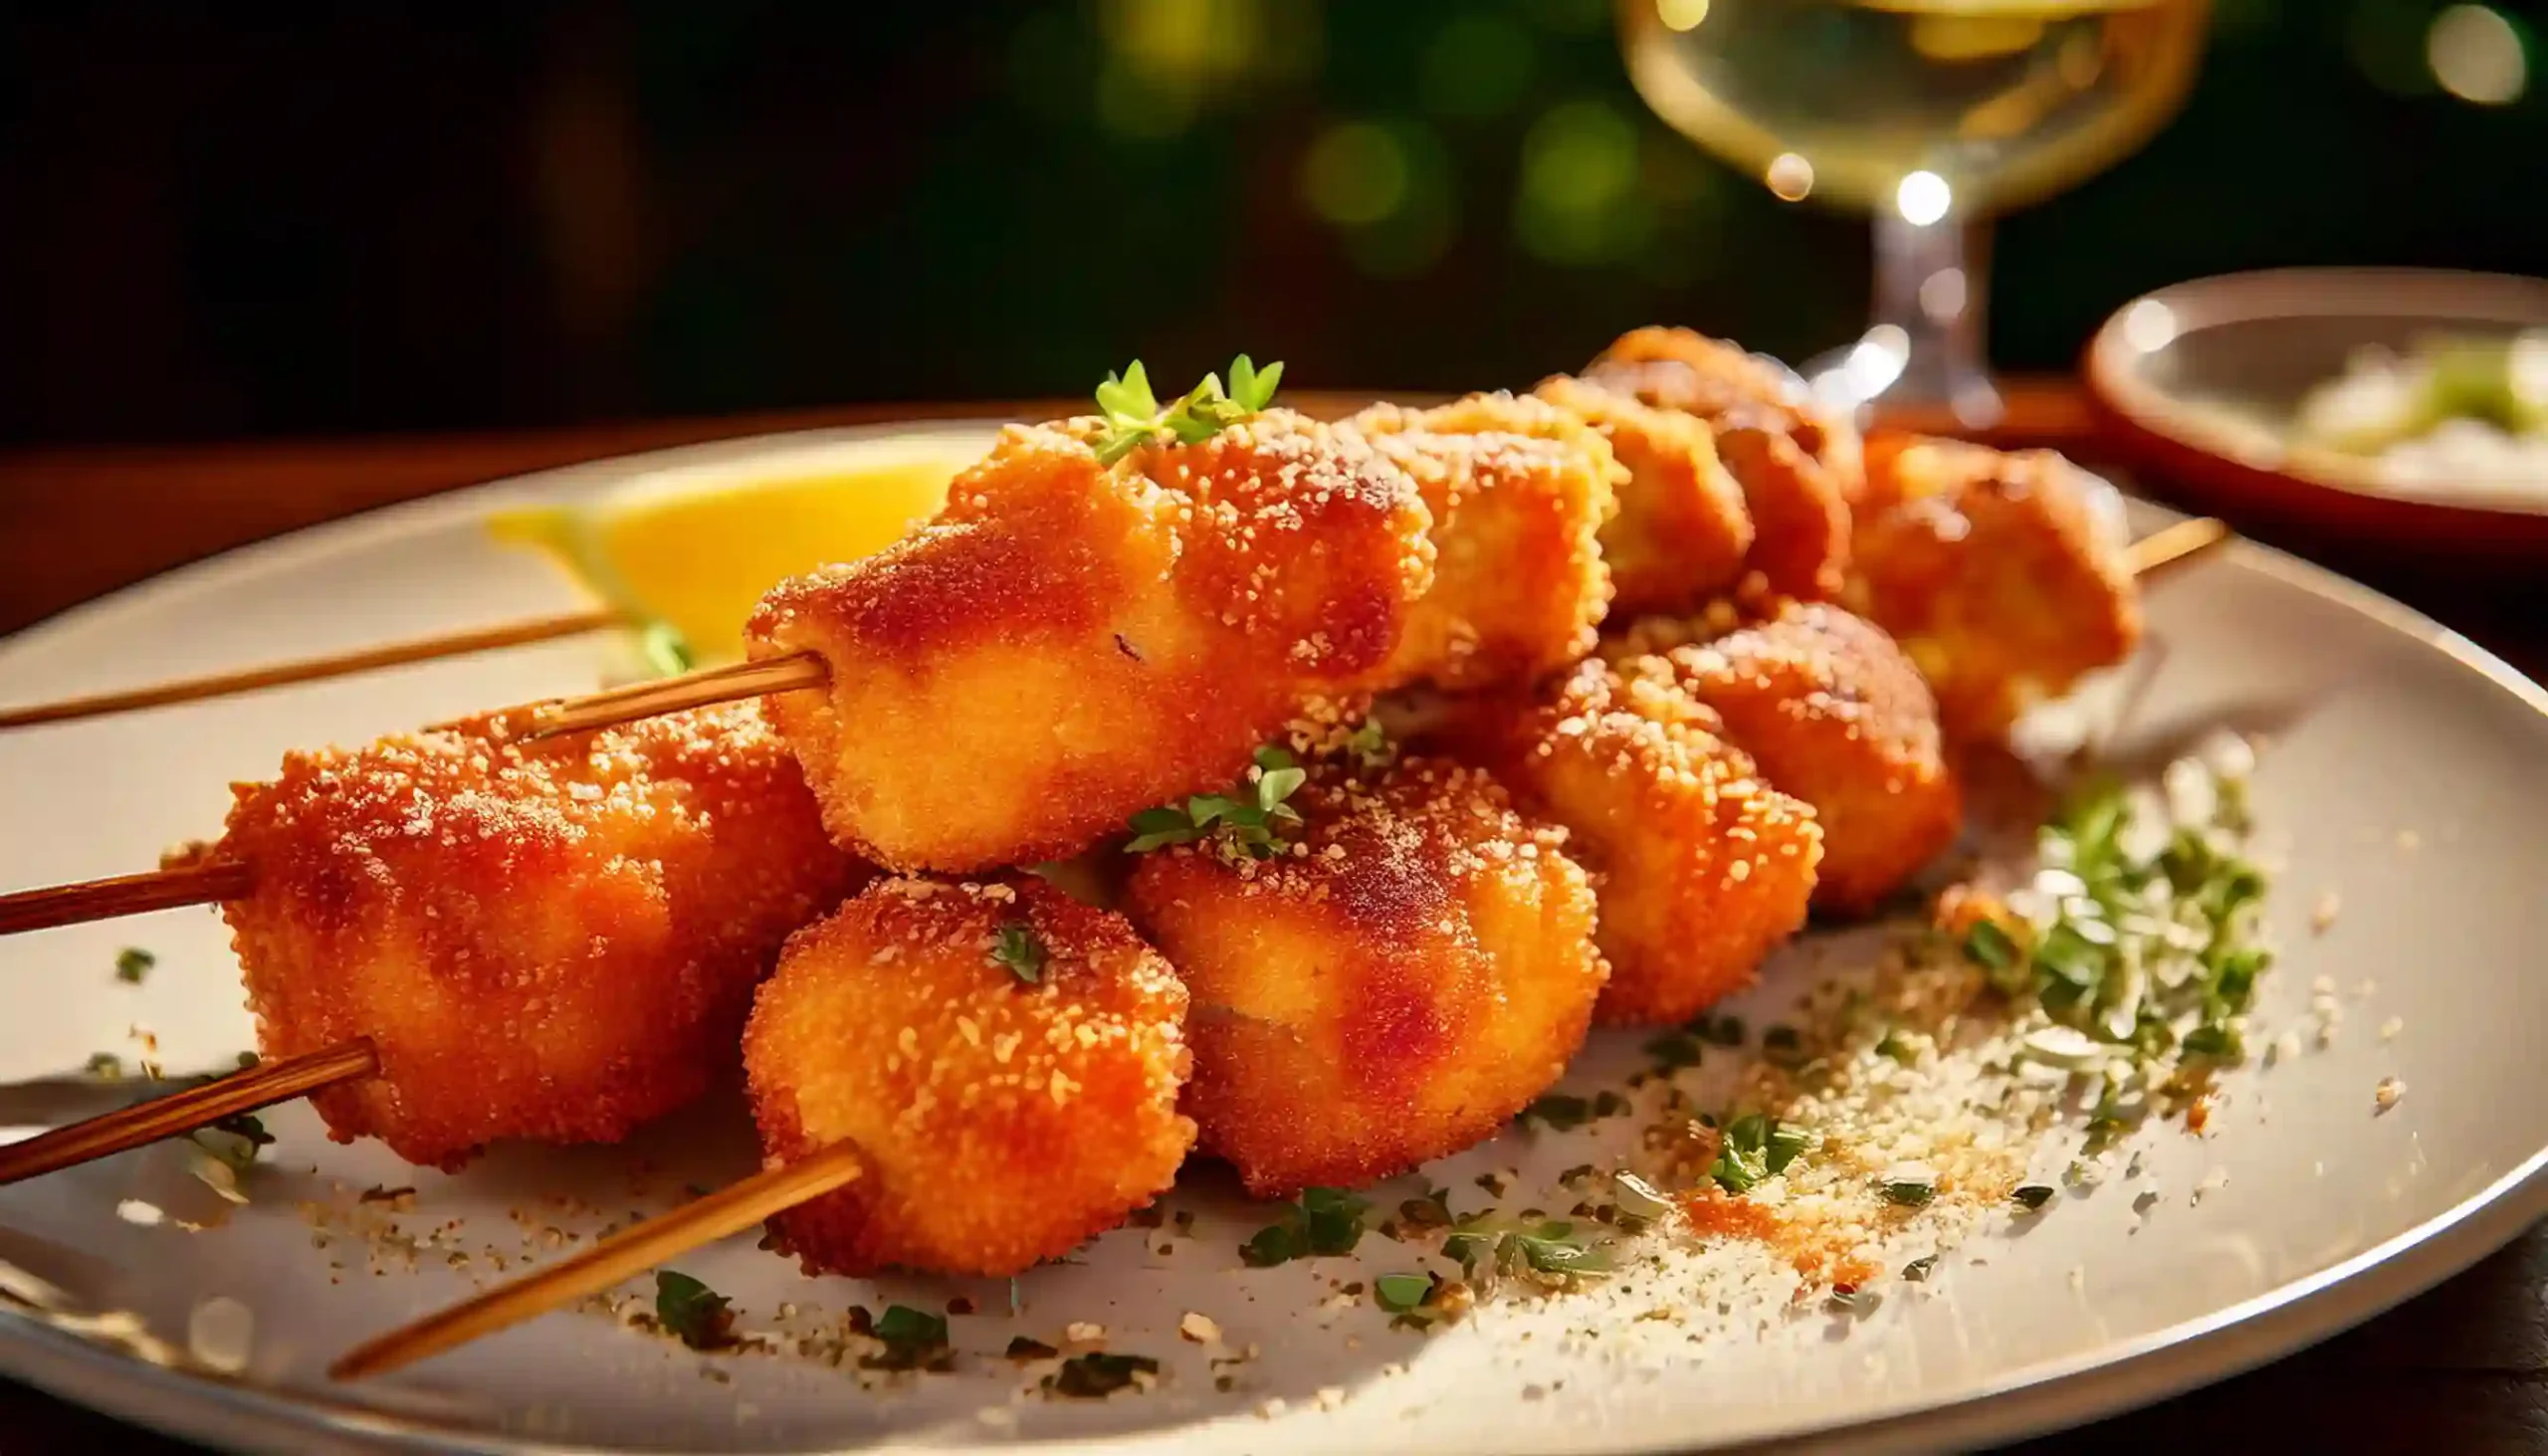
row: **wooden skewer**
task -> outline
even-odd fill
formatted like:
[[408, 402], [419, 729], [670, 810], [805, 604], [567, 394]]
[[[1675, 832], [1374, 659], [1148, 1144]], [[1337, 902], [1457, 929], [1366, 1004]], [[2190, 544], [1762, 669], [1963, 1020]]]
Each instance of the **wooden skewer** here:
[[628, 618], [613, 609], [589, 610], [493, 627], [453, 632], [334, 655], [199, 677], [144, 688], [81, 697], [25, 708], [0, 711], [0, 729], [24, 728], [203, 700], [251, 691], [332, 678], [389, 667], [546, 641], [624, 625]]
[[[819, 688], [828, 683], [828, 669], [819, 656], [809, 652], [692, 673], [531, 707], [526, 736], [534, 739], [604, 728], [662, 714], [780, 692]], [[2231, 536], [2226, 524], [2215, 518], [2194, 518], [2171, 524], [2132, 544], [2127, 559], [2132, 575], [2144, 579], [2224, 543]]]
[[213, 903], [245, 897], [254, 884], [251, 866], [234, 860], [216, 862], [43, 888], [0, 896], [0, 935], [133, 915], [182, 906]]
[[829, 670], [818, 655], [808, 652], [699, 671], [537, 706], [530, 711], [529, 738], [536, 739], [608, 727], [674, 712], [783, 692], [820, 688], [829, 683]]
[[864, 1171], [854, 1144], [836, 1143], [795, 1163], [765, 1171], [604, 1240], [569, 1259], [364, 1343], [329, 1365], [331, 1379], [354, 1380], [389, 1371], [513, 1326], [609, 1287], [695, 1248], [749, 1228], [782, 1211], [855, 1181]]
[[[535, 739], [592, 729], [668, 713], [781, 692], [818, 688], [828, 683], [828, 670], [818, 655], [803, 653], [706, 670], [512, 711], [528, 721], [525, 736]], [[252, 874], [245, 864], [225, 862], [0, 895], [0, 935], [237, 898], [249, 892]], [[2213, 518], [2195, 518], [2173, 523], [2133, 543], [2126, 556], [2133, 575], [2144, 580], [2178, 568], [2233, 538], [2227, 524]]]
[[2172, 523], [2132, 543], [2126, 554], [2130, 573], [2137, 579], [2148, 579], [2229, 542], [2233, 536], [2226, 522], [2214, 518], [2192, 518]]
[[357, 1038], [315, 1053], [249, 1069], [198, 1087], [64, 1127], [0, 1148], [0, 1186], [185, 1134], [228, 1117], [298, 1098], [331, 1084], [374, 1076], [378, 1070], [377, 1050], [368, 1038]]

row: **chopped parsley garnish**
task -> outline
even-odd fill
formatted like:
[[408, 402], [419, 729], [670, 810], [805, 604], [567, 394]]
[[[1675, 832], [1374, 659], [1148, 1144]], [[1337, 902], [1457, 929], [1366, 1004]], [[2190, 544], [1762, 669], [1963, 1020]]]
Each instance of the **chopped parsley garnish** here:
[[1719, 1154], [1708, 1172], [1726, 1192], [1742, 1194], [1766, 1177], [1782, 1173], [1812, 1144], [1811, 1135], [1800, 1126], [1785, 1124], [1757, 1113], [1734, 1118], [1722, 1131]]
[[1166, 440], [1195, 445], [1269, 406], [1284, 368], [1279, 360], [1259, 372], [1244, 353], [1231, 363], [1226, 393], [1217, 374], [1208, 374], [1190, 391], [1163, 409], [1156, 398], [1142, 362], [1136, 359], [1120, 377], [1112, 372], [1094, 394], [1106, 426], [1093, 444], [1100, 463], [1111, 464], [1145, 444]]
[[1129, 853], [1144, 853], [1168, 845], [1211, 840], [1226, 861], [1268, 858], [1289, 848], [1281, 830], [1302, 824], [1302, 816], [1286, 801], [1306, 780], [1307, 774], [1286, 750], [1270, 745], [1257, 750], [1253, 782], [1243, 780], [1228, 793], [1191, 796], [1183, 806], [1168, 805], [1140, 811], [1129, 821], [1135, 837], [1125, 846]]
[[1375, 1302], [1391, 1317], [1390, 1328], [1422, 1331], [1456, 1318], [1463, 1305], [1445, 1297], [1451, 1292], [1441, 1277], [1429, 1272], [1384, 1274], [1374, 1281]]
[[227, 1166], [236, 1174], [245, 1174], [255, 1162], [262, 1148], [276, 1142], [253, 1114], [236, 1114], [187, 1134], [189, 1140], [205, 1152]]
[[2179, 1045], [2189, 1054], [2230, 1061], [2238, 1060], [2243, 1054], [2243, 1043], [2236, 1029], [2225, 1023], [2206, 1023], [2187, 1032]]
[[1643, 1049], [1647, 1055], [1655, 1059], [1657, 1070], [1665, 1074], [1702, 1064], [1703, 1042], [1699, 1034], [1686, 1030], [1677, 1030], [1657, 1036], [1646, 1042]]
[[1663, 1216], [1672, 1206], [1670, 1200], [1658, 1190], [1634, 1173], [1622, 1170], [1614, 1173], [1612, 1177], [1616, 1206], [1621, 1213], [1649, 1221]]
[[1098, 1399], [1139, 1382], [1137, 1376], [1157, 1376], [1160, 1361], [1146, 1356], [1094, 1352], [1067, 1358], [1055, 1372], [1044, 1377], [1040, 1384], [1047, 1392], [1071, 1398]]
[[656, 1316], [661, 1325], [693, 1350], [711, 1350], [729, 1343], [734, 1317], [728, 1300], [693, 1277], [668, 1269], [656, 1272]]
[[1387, 738], [1380, 723], [1377, 718], [1367, 717], [1344, 741], [1344, 749], [1353, 755], [1362, 767], [1372, 770], [1383, 768], [1396, 758], [1396, 750]]
[[1713, 1044], [1724, 1047], [1740, 1047], [1746, 1038], [1747, 1026], [1740, 1016], [1728, 1015], [1712, 1018], [1703, 1013], [1687, 1024], [1687, 1028]]
[[109, 1080], [120, 1079], [124, 1073], [123, 1063], [119, 1057], [111, 1053], [101, 1052], [92, 1055], [85, 1065], [85, 1071], [91, 1075]]
[[2012, 1195], [2014, 1201], [2030, 1211], [2041, 1210], [2055, 1195], [2056, 1190], [2051, 1185], [2037, 1184], [2017, 1186]]
[[1861, 1317], [1871, 1313], [1882, 1304], [1882, 1297], [1879, 1292], [1850, 1286], [1836, 1286], [1826, 1302], [1826, 1311], [1836, 1315]]
[[1422, 1305], [1438, 1284], [1437, 1277], [1428, 1273], [1379, 1275], [1374, 1284], [1375, 1300], [1381, 1308], [1393, 1314], [1404, 1314]]
[[1351, 1254], [1364, 1232], [1363, 1218], [1371, 1206], [1367, 1200], [1335, 1188], [1313, 1187], [1304, 1190], [1296, 1203], [1287, 1207], [1280, 1221], [1261, 1230], [1240, 1247], [1243, 1261], [1251, 1267], [1270, 1267], [1297, 1259]]
[[1399, 1206], [1398, 1222], [1405, 1228], [1418, 1229], [1449, 1227], [1453, 1221], [1448, 1208], [1449, 1189], [1437, 1186], [1432, 1188], [1422, 1197], [1402, 1200]]
[[954, 1362], [945, 1316], [897, 1304], [889, 1307], [873, 1324], [869, 1333], [886, 1347], [883, 1352], [862, 1357], [859, 1362], [863, 1368], [895, 1370], [922, 1369], [947, 1369]]
[[2016, 942], [1998, 924], [1986, 919], [1975, 922], [1965, 936], [1964, 949], [1968, 957], [1989, 971], [1998, 972], [2008, 971], [2017, 965], [2019, 957]]
[[648, 670], [658, 677], [670, 677], [691, 671], [696, 665], [696, 656], [683, 633], [668, 621], [652, 620], [642, 627], [637, 638], [640, 657]]
[[156, 963], [156, 956], [148, 950], [137, 947], [126, 947], [119, 952], [115, 961], [115, 974], [120, 981], [130, 984], [139, 984]]
[[2073, 796], [2038, 836], [2041, 871], [2023, 897], [2012, 895], [2009, 909], [1971, 925], [1960, 948], [2002, 994], [2038, 1006], [2062, 1030], [2028, 1036], [2028, 1055], [2080, 1074], [2102, 1074], [2106, 1085], [2087, 1130], [2091, 1147], [2103, 1146], [2148, 1115], [2162, 1086], [2193, 1087], [2217, 1064], [2236, 1063], [2246, 1054], [2240, 1022], [2272, 957], [2260, 942], [2260, 906], [2267, 884], [2263, 871], [2240, 851], [2244, 822], [2235, 780], [2215, 775], [2216, 807], [2210, 824], [2174, 824], [2163, 834], [2142, 822], [2136, 799], [2119, 784], [2096, 784]]
[[1805, 1057], [1802, 1036], [1795, 1028], [1784, 1025], [1772, 1025], [1762, 1035], [1763, 1058], [1778, 1067], [1792, 1069], [1804, 1064]]
[[1587, 1241], [1571, 1221], [1540, 1219], [1526, 1214], [1516, 1220], [1485, 1212], [1460, 1220], [1443, 1244], [1443, 1255], [1459, 1262], [1465, 1276], [1475, 1283], [1496, 1275], [1532, 1275], [1548, 1280], [1607, 1273], [1611, 1267], [1607, 1251]]
[[998, 930], [991, 955], [993, 962], [1006, 968], [1021, 982], [1031, 985], [1039, 983], [1048, 958], [1047, 949], [1025, 921], [1006, 922]]
[[1888, 1201], [1897, 1205], [1914, 1208], [1924, 1206], [1933, 1201], [1936, 1193], [1935, 1183], [1928, 1179], [1907, 1177], [1887, 1180], [1883, 1184], [1883, 1191]]
[[1564, 1094], [1548, 1094], [1536, 1099], [1514, 1117], [1516, 1127], [1527, 1128], [1534, 1121], [1540, 1122], [1553, 1131], [1568, 1132], [1584, 1126], [1592, 1120], [1592, 1106], [1587, 1098]]

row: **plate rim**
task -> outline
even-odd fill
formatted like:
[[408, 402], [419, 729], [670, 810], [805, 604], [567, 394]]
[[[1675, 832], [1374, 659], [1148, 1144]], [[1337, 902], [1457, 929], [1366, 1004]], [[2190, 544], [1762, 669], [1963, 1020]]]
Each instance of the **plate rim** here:
[[[1810, 1426], [1720, 1448], [1755, 1453], [1848, 1450], [1882, 1452], [2004, 1441], [2074, 1426], [2201, 1388], [2296, 1352], [2431, 1289], [2499, 1249], [2548, 1214], [2548, 1144], [2484, 1187], [2405, 1230], [2324, 1270], [2114, 1348], [2015, 1368], [1964, 1399]], [[140, 1360], [0, 1305], [0, 1373], [104, 1415], [176, 1437], [244, 1449], [319, 1452], [464, 1451], [500, 1456], [561, 1456], [600, 1448], [436, 1424], [431, 1418], [340, 1404]], [[279, 568], [293, 555], [479, 515], [508, 499], [581, 483], [597, 490], [645, 471], [714, 463], [724, 457], [926, 433], [997, 428], [1001, 418], [970, 417], [860, 424], [739, 436], [550, 468], [386, 505], [215, 553], [76, 604], [0, 638], [0, 649], [82, 627], [113, 611], [137, 609], [136, 596]], [[2225, 555], [2439, 651], [2548, 721], [2548, 691], [2467, 637], [2372, 588], [2278, 549], [2240, 537]], [[1067, 1439], [1020, 1444], [1050, 1454], [1118, 1449], [1120, 1440]], [[1135, 1435], [1143, 1443], [1174, 1438], [1174, 1427]], [[1622, 1451], [1688, 1449], [1669, 1439]]]

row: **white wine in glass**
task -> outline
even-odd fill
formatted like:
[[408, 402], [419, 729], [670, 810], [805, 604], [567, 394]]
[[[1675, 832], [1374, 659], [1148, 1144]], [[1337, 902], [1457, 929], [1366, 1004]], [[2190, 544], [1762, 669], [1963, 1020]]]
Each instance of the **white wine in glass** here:
[[1871, 210], [1877, 231], [1874, 322], [1864, 339], [1806, 366], [1815, 389], [1838, 404], [1945, 403], [1970, 424], [1987, 424], [2000, 410], [1982, 354], [1987, 217], [2074, 185], [2140, 147], [2175, 112], [2196, 71], [2211, 0], [1619, 0], [1623, 44], [1634, 85], [1663, 120], [1790, 198]]

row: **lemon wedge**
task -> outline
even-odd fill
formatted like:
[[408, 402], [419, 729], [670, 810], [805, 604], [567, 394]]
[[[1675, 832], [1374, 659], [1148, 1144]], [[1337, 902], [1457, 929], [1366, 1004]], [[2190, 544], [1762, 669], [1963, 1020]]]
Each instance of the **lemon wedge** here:
[[532, 508], [498, 513], [488, 524], [497, 539], [537, 548], [555, 559], [597, 595], [635, 620], [670, 628], [702, 664], [740, 658], [743, 624], [767, 589], [788, 576], [874, 553], [938, 511], [952, 476], [980, 458], [991, 438], [987, 432], [964, 431], [798, 448], [727, 463], [675, 468], [635, 478], [588, 505]]

